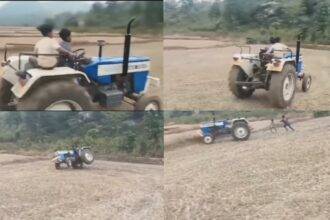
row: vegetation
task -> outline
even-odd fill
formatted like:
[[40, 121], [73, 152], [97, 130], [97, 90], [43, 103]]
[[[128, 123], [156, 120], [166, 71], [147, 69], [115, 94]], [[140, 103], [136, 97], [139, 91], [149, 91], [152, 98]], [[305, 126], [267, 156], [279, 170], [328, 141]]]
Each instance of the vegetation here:
[[134, 1], [130, 2], [120, 1], [109, 1], [104, 3], [99, 2], [95, 2], [88, 12], [72, 13], [67, 12], [59, 14], [52, 18], [47, 18], [44, 22], [55, 24], [55, 26], [59, 27], [66, 26], [76, 31], [103, 32], [120, 30], [125, 27], [130, 19], [134, 17], [137, 19], [135, 24], [138, 31], [153, 33], [162, 33], [163, 23], [163, 1]]
[[166, 124], [172, 123], [187, 124], [194, 124], [212, 120], [214, 116], [218, 120], [225, 119], [229, 119], [238, 118], [242, 117], [247, 118], [251, 121], [255, 119], [259, 120], [264, 119], [277, 118], [284, 114], [297, 115], [303, 116], [309, 114], [308, 112], [299, 111], [275, 110], [269, 110], [265, 109], [265, 110], [241, 111], [228, 111], [230, 110], [222, 111], [169, 111], [164, 113], [164, 119]]
[[73, 143], [90, 146], [97, 155], [121, 155], [153, 157], [163, 157], [163, 117], [161, 113], [123, 112], [20, 112], [0, 112], [0, 149], [9, 151], [8, 147], [20, 150], [49, 152], [61, 149], [69, 149]]
[[287, 41], [291, 41], [295, 40], [298, 34], [302, 33], [305, 42], [324, 44], [330, 44], [330, 0], [295, 0], [291, 1], [283, 0], [222, 0], [206, 1], [184, 0], [181, 1], [169, 0], [164, 2], [165, 14], [165, 31], [168, 33], [193, 33], [200, 32], [236, 36], [244, 36], [252, 42], [261, 43], [268, 43], [269, 36], [279, 36]]

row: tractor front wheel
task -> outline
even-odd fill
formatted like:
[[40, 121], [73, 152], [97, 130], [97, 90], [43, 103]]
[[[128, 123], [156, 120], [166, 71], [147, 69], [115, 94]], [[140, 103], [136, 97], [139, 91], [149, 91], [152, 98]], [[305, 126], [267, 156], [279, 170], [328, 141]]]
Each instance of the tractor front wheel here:
[[312, 81], [312, 77], [309, 75], [304, 75], [302, 83], [302, 91], [305, 92], [306, 92], [310, 89]]
[[142, 96], [137, 100], [135, 104], [134, 109], [138, 111], [158, 111], [162, 109], [161, 101], [158, 96], [152, 96], [146, 97], [148, 96]]
[[37, 85], [37, 87], [32, 89], [32, 91], [28, 91], [27, 95], [18, 101], [17, 110], [73, 110], [71, 111], [80, 110], [93, 110], [93, 105], [90, 96], [86, 90], [81, 86], [73, 80], [54, 80]]
[[239, 141], [243, 141], [248, 139], [250, 135], [250, 129], [247, 123], [242, 121], [238, 122], [234, 122], [232, 129], [232, 135], [234, 139], [234, 140]]
[[203, 142], [206, 144], [210, 144], [214, 142], [214, 136], [210, 135], [207, 135], [203, 137]]
[[229, 87], [232, 93], [238, 98], [242, 99], [249, 98], [254, 93], [255, 89], [250, 88], [243, 86], [238, 85], [237, 86], [236, 81], [246, 81], [247, 77], [247, 76], [243, 70], [239, 67], [235, 66], [233, 66], [229, 74], [229, 80], [228, 78], [229, 83]]
[[58, 169], [56, 170], [60, 169], [60, 163], [55, 163], [55, 169]]
[[285, 64], [281, 73], [273, 73], [271, 74], [271, 78], [269, 92], [269, 96], [270, 100], [274, 106], [281, 108], [285, 108], [289, 106], [292, 102], [295, 94], [296, 84], [295, 72], [295, 68], [294, 66], [290, 64]]

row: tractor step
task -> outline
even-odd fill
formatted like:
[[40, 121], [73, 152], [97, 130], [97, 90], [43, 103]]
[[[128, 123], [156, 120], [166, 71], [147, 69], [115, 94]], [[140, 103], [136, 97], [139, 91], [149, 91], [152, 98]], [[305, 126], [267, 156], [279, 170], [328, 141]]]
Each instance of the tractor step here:
[[98, 93], [99, 91], [99, 98], [98, 100], [101, 105], [105, 107], [115, 107], [121, 105], [124, 98], [124, 95], [122, 91], [115, 89], [113, 89], [99, 88]]

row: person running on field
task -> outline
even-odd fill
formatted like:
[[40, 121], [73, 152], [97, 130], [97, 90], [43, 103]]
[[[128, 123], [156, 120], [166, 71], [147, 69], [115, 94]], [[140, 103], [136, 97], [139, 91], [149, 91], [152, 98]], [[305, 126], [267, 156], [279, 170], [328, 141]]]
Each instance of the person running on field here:
[[276, 124], [275, 123], [273, 118], [271, 119], [270, 130], [272, 133], [277, 132]]
[[287, 128], [289, 128], [293, 131], [295, 131], [295, 129], [293, 128], [288, 120], [288, 118], [284, 115], [282, 115], [282, 120], [280, 121], [284, 124], [283, 125], [287, 132], [289, 129]]
[[[66, 49], [61, 47], [61, 46], [55, 38], [54, 40], [53, 26], [48, 24], [44, 24], [37, 27], [37, 28], [41, 33], [43, 37], [35, 44], [34, 53], [36, 53], [38, 57], [30, 59], [31, 60], [33, 65], [35, 66], [39, 66], [45, 68], [50, 68], [54, 67], [58, 64], [58, 60], [56, 55], [60, 54], [58, 53], [64, 54], [70, 57], [74, 57], [73, 53]], [[46, 54], [44, 55], [38, 55], [39, 54]]]

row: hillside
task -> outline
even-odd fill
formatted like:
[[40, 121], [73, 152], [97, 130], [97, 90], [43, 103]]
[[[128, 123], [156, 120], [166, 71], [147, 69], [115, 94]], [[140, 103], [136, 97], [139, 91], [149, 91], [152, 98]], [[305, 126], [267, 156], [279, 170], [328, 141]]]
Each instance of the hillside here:
[[[200, 141], [187, 138], [189, 131], [178, 135], [173, 134], [165, 135], [165, 141], [171, 138], [182, 142], [179, 148], [167, 150], [165, 154], [165, 219], [189, 219], [193, 218], [202, 219], [316, 219], [328, 219], [330, 211], [330, 205], [329, 201], [330, 193], [329, 187], [330, 181], [330, 157], [329, 144], [326, 138], [330, 136], [330, 117], [306, 120], [294, 123], [295, 132], [287, 132], [281, 127], [276, 135], [268, 131], [262, 130], [262, 122], [254, 125], [260, 125], [247, 141], [237, 143], [230, 138], [219, 138], [213, 145], [205, 145]], [[189, 132], [191, 137], [197, 132], [193, 130]]]

